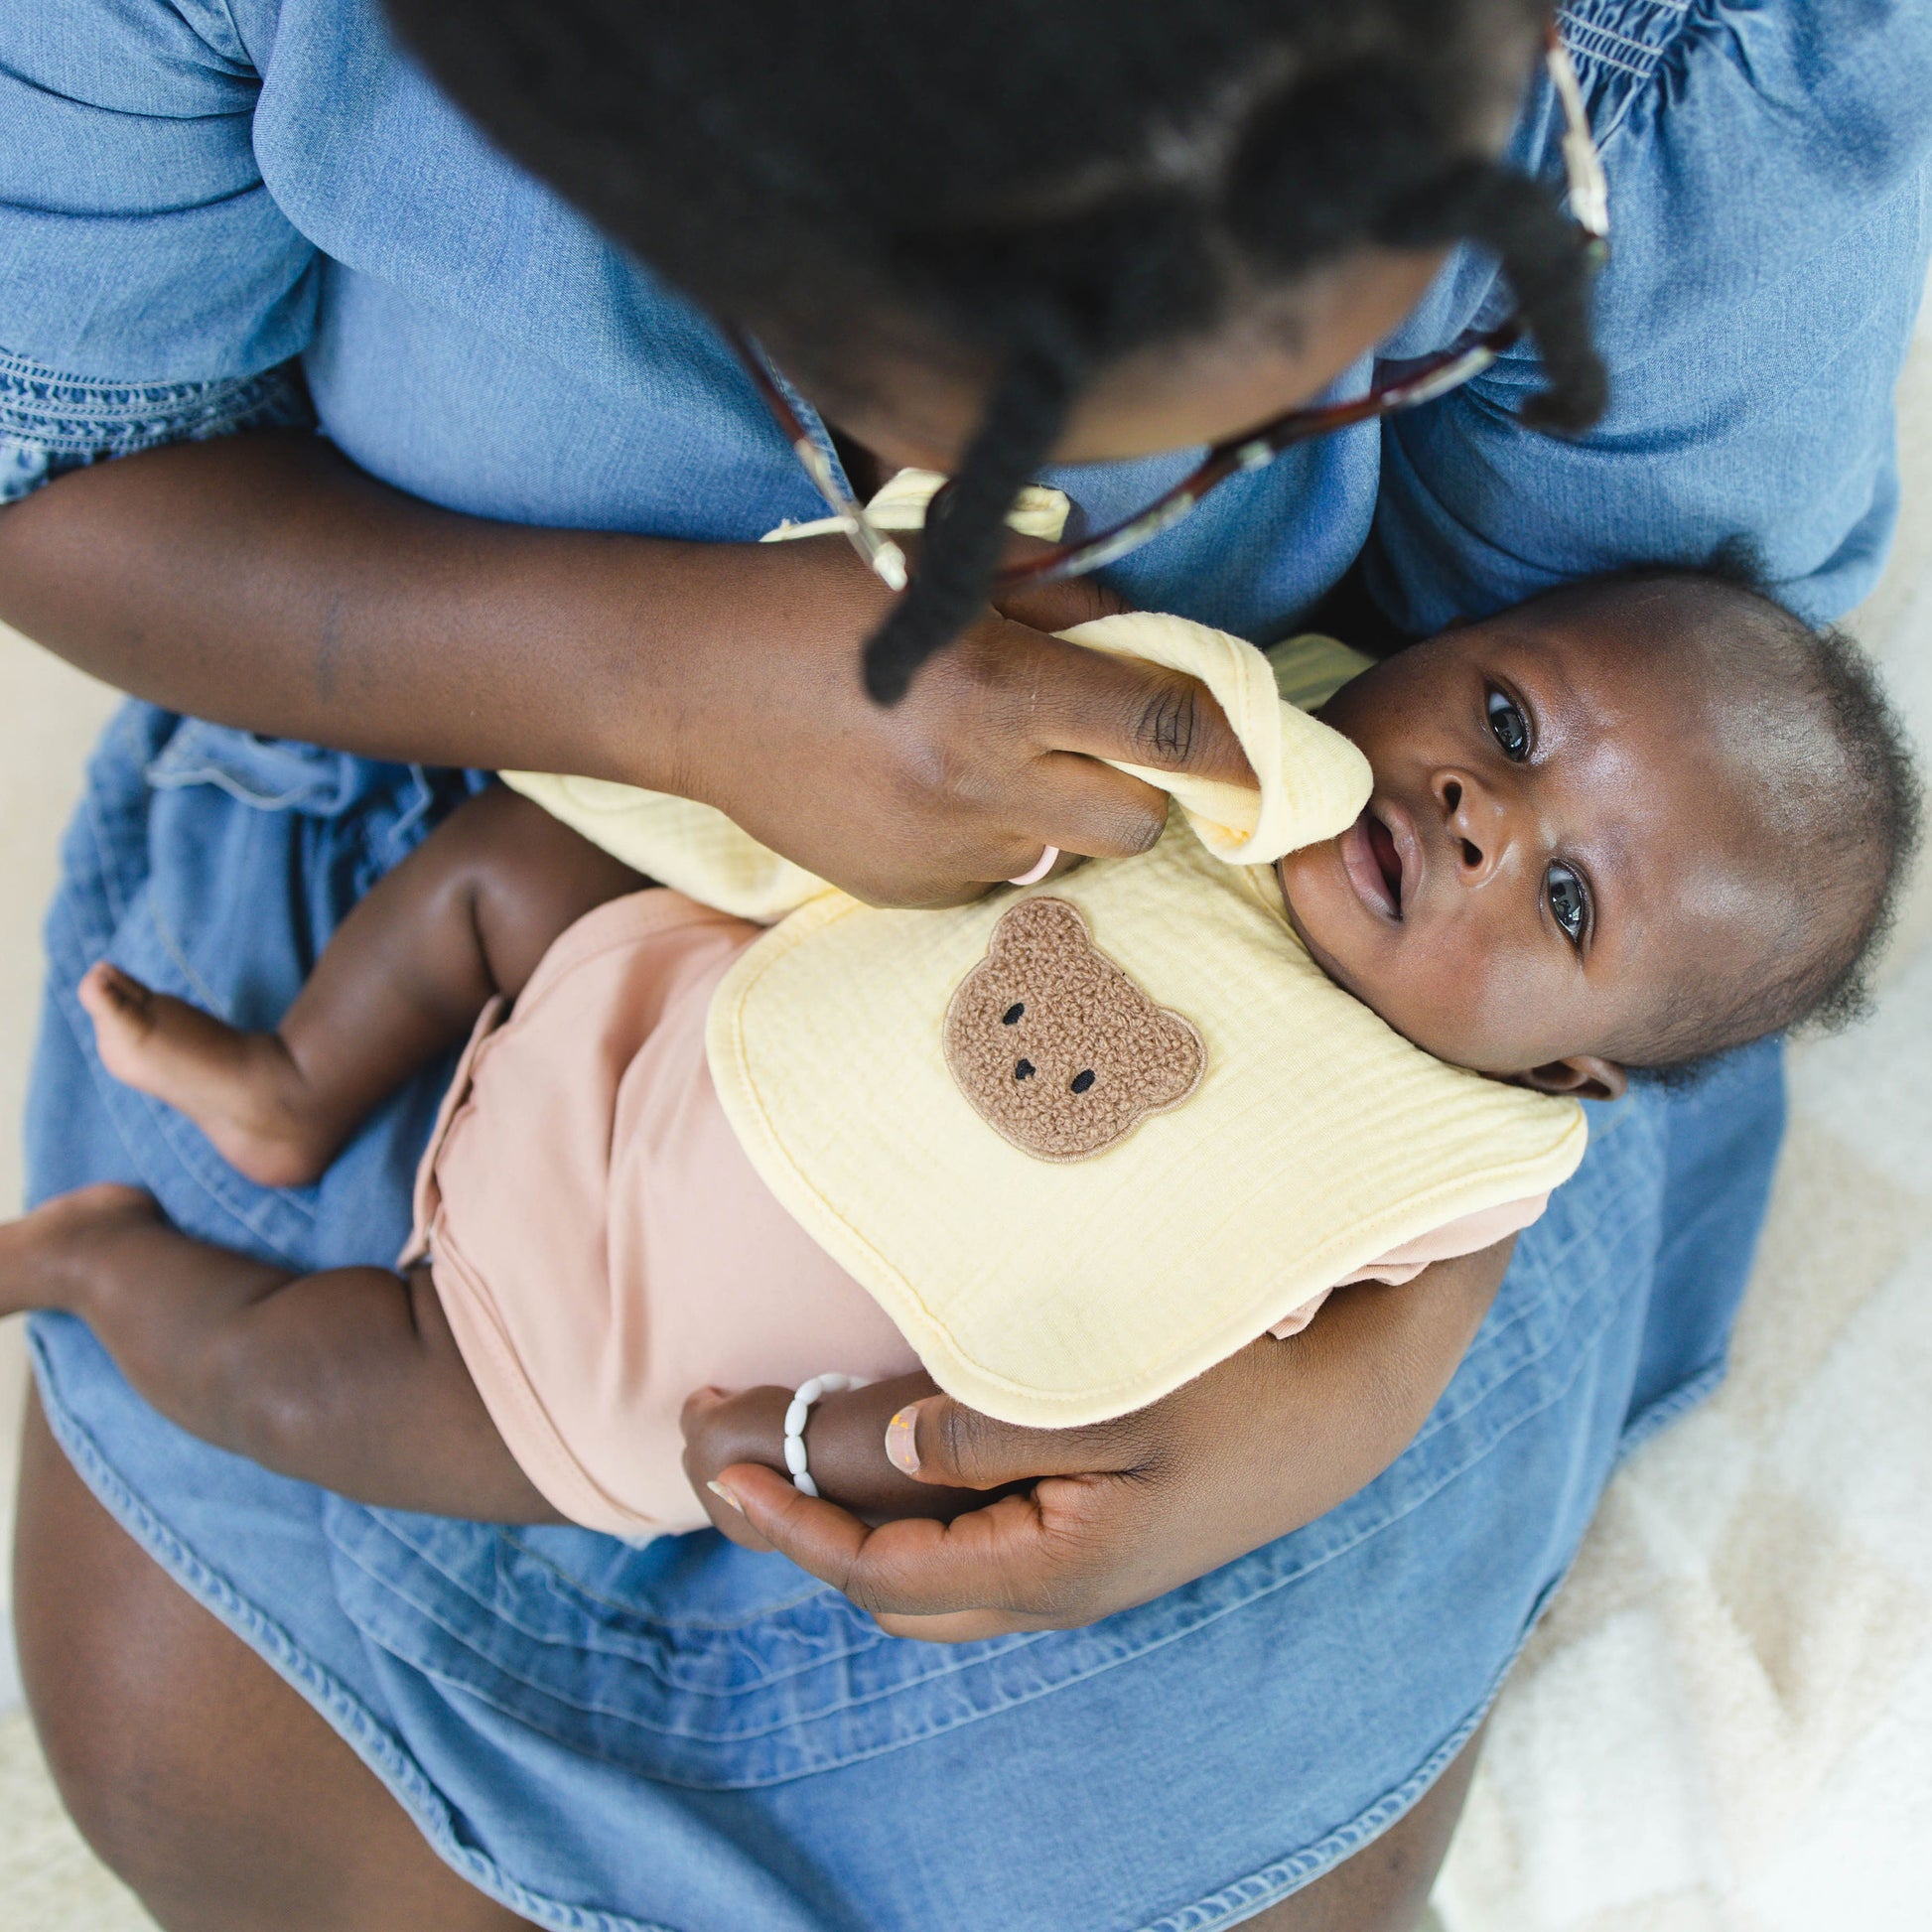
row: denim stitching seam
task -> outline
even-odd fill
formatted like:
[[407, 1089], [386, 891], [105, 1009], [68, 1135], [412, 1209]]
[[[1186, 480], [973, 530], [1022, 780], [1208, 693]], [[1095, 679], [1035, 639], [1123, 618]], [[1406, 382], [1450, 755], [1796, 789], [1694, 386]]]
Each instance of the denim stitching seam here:
[[[496, 1676], [564, 1708], [594, 1718], [603, 1719], [645, 1734], [683, 1742], [713, 1741], [712, 1735], [649, 1721], [633, 1713], [593, 1699], [571, 1698], [505, 1664], [500, 1658], [481, 1648], [434, 1605], [405, 1590], [396, 1580], [369, 1567], [355, 1551], [334, 1544], [345, 1561], [406, 1603], [456, 1646], [477, 1658]], [[977, 1649], [965, 1656], [950, 1647], [914, 1678], [899, 1678], [872, 1692], [825, 1705], [813, 1713], [814, 1722], [871, 1706], [916, 1686], [930, 1686], [987, 1662], [989, 1653]], [[795, 1670], [775, 1673], [760, 1682], [760, 1688], [868, 1653], [877, 1644], [862, 1644], [831, 1651], [810, 1659]], [[415, 1659], [404, 1659], [426, 1675], [449, 1684], [514, 1720], [528, 1722], [476, 1685]], [[795, 1712], [777, 1715], [767, 1724], [730, 1732], [733, 1742], [752, 1742], [791, 1727], [798, 1722]], [[1014, 1633], [989, 1654], [1002, 1657], [1035, 1645], [1047, 1633]], [[415, 1552], [426, 1567], [433, 1568], [475, 1604], [482, 1600], [456, 1578], [419, 1552]], [[728, 1693], [707, 1692], [669, 1684], [678, 1695], [719, 1698]], [[753, 1783], [783, 1782], [806, 1773], [792, 1772]], [[544, 1639], [524, 1628], [521, 1634], [557, 1645], [557, 1639]], [[632, 1656], [625, 1660], [648, 1671], [651, 1667]], [[650, 1670], [659, 1683], [669, 1683], [661, 1671]], [[383, 1643], [379, 1634], [368, 1632], [372, 1641]], [[867, 1752], [838, 1762], [856, 1761]], [[596, 1654], [624, 1655], [607, 1650]]]
[[1142, 1929], [1146, 1932], [1211, 1932], [1214, 1927], [1230, 1923], [1235, 1911], [1245, 1918], [1299, 1890], [1393, 1826], [1431, 1788], [1489, 1714], [1529, 1640], [1564, 1587], [1581, 1548], [1581, 1540], [1557, 1577], [1541, 1593], [1510, 1651], [1471, 1713], [1409, 1778], [1316, 1843]]

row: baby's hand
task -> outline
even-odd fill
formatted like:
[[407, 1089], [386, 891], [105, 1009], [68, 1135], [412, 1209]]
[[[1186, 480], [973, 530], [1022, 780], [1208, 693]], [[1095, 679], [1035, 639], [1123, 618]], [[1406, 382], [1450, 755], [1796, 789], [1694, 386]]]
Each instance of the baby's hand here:
[[[826, 1397], [813, 1406], [804, 1435], [809, 1467], [819, 1492], [872, 1524], [913, 1516], [945, 1520], [991, 1501], [987, 1492], [939, 1487], [902, 1475], [886, 1456], [885, 1434], [892, 1417], [904, 1407], [936, 1392], [930, 1377], [916, 1374]], [[783, 1422], [793, 1394], [789, 1388], [767, 1386], [732, 1393], [708, 1387], [692, 1395], [683, 1408], [684, 1464], [695, 1493], [717, 1527], [733, 1541], [753, 1550], [770, 1549], [722, 1490], [710, 1486], [725, 1468], [752, 1461], [783, 1472]]]

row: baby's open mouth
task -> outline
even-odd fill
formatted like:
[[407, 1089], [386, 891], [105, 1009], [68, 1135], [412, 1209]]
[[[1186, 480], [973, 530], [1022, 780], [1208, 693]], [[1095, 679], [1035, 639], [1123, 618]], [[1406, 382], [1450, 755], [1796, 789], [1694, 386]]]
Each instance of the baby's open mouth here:
[[1366, 831], [1374, 857], [1397, 917], [1401, 914], [1403, 874], [1401, 860], [1392, 835], [1384, 823], [1371, 814], [1367, 820]]
[[1339, 853], [1357, 897], [1372, 910], [1393, 921], [1402, 919], [1403, 865], [1393, 833], [1372, 808], [1367, 808], [1339, 841]]

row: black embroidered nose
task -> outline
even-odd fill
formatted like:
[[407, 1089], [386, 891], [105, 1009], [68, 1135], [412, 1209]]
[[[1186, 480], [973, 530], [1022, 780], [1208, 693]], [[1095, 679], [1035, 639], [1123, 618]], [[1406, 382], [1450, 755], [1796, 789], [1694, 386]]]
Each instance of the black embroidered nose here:
[[1006, 1010], [1002, 1017], [1002, 1024], [1008, 1026], [1016, 1025], [1024, 1015], [1026, 1010], [1024, 1003], [1015, 1003]]
[[1017, 1062], [1014, 1076], [1016, 1080], [1025, 1080], [1033, 1077], [1036, 1070], [1033, 1062], [1025, 1057]]
[[1095, 1084], [1096, 1076], [1094, 1070], [1090, 1068], [1082, 1071], [1073, 1077], [1070, 1083], [1071, 1090], [1077, 1094], [1083, 1094]]

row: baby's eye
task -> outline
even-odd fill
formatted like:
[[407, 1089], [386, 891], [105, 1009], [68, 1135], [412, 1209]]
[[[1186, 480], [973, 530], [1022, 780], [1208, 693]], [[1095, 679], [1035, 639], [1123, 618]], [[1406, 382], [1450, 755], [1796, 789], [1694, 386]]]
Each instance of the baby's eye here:
[[1587, 921], [1588, 904], [1587, 889], [1581, 877], [1564, 864], [1552, 864], [1546, 876], [1546, 892], [1551, 909], [1557, 923], [1574, 945], [1580, 943]]
[[1530, 733], [1528, 723], [1520, 707], [1502, 691], [1491, 689], [1487, 696], [1486, 709], [1489, 726], [1506, 757], [1516, 762], [1527, 757], [1530, 747]]

